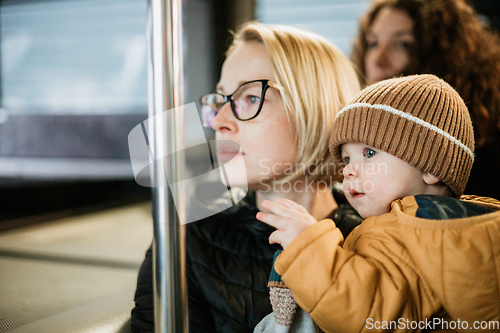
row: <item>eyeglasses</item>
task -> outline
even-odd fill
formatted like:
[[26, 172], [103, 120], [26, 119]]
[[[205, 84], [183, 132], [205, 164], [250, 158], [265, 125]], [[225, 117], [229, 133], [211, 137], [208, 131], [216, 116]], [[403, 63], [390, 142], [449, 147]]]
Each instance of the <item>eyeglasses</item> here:
[[211, 93], [204, 95], [200, 98], [201, 102], [201, 115], [203, 124], [205, 127], [212, 128], [212, 123], [219, 111], [225, 103], [230, 102], [232, 112], [237, 119], [241, 121], [245, 121], [253, 119], [258, 116], [262, 108], [264, 101], [266, 92], [269, 87], [279, 89], [277, 85], [268, 81], [270, 80], [256, 80], [252, 81], [246, 82], [239, 86], [233, 94], [227, 96], [219, 93]]

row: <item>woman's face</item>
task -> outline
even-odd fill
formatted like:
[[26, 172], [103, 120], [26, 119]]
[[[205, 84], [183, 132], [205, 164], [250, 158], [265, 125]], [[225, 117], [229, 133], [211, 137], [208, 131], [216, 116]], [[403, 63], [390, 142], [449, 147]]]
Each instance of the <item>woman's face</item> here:
[[[235, 142], [240, 146], [241, 154], [235, 155], [234, 147], [221, 141], [217, 141], [217, 156], [220, 166], [233, 158], [243, 158], [246, 170], [246, 178], [244, 171], [240, 168], [228, 166], [225, 171], [230, 174], [230, 185], [239, 185], [234, 183], [235, 178], [242, 183], [246, 181], [249, 189], [272, 191], [272, 180], [284, 177], [297, 160], [297, 146], [293, 124], [288, 119], [282, 99], [278, 90], [270, 87], [266, 92], [262, 110], [256, 118], [246, 121], [237, 120], [231, 110], [230, 103], [226, 103], [219, 111], [212, 123], [212, 127], [216, 130], [216, 140], [229, 140]], [[217, 87], [217, 92], [226, 95], [230, 95], [241, 85], [245, 82], [262, 79], [267, 79], [271, 82], [276, 82], [266, 50], [262, 43], [254, 42], [246, 42], [235, 49], [227, 58], [222, 66], [221, 77]], [[220, 179], [225, 182], [223, 174]]]
[[410, 63], [410, 51], [415, 43], [415, 39], [413, 33], [413, 22], [406, 12], [390, 7], [384, 7], [379, 11], [374, 20], [366, 35], [367, 51], [365, 55], [365, 77], [368, 84], [372, 84], [381, 80], [393, 77], [402, 73]]

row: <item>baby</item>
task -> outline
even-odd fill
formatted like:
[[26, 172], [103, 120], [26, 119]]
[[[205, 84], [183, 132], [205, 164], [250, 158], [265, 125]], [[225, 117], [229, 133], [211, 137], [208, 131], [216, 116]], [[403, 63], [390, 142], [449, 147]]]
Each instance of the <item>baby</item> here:
[[303, 207], [289, 200], [264, 201], [263, 206], [269, 213], [259, 212], [256, 218], [278, 229], [269, 238], [270, 243], [280, 243], [285, 250], [275, 259], [274, 268], [301, 308], [309, 313], [315, 324], [326, 332], [371, 332], [384, 330], [401, 331], [482, 329], [486, 331], [498, 331], [500, 327], [500, 202], [493, 199], [462, 195], [474, 160], [474, 137], [469, 113], [458, 93], [447, 83], [432, 75], [416, 75], [382, 81], [363, 90], [337, 115], [329, 150], [344, 167], [344, 192], [350, 203], [365, 220], [344, 240], [342, 234], [331, 220], [316, 221]]

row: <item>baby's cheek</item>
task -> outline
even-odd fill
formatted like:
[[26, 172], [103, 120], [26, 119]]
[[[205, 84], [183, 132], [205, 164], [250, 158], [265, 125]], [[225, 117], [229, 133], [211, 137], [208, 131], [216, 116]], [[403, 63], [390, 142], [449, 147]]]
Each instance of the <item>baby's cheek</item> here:
[[347, 181], [344, 180], [342, 184], [342, 188], [345, 196], [348, 197], [348, 186]]

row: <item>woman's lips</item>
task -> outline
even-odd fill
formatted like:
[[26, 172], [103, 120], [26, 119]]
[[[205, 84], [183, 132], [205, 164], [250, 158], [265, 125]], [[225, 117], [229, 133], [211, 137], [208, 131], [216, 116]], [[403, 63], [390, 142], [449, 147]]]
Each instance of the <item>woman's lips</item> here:
[[219, 162], [225, 163], [229, 161], [238, 156], [243, 156], [243, 153], [241, 153], [238, 151], [227, 151], [219, 152], [218, 150], [217, 154], [217, 158]]
[[237, 143], [231, 142], [226, 141], [225, 143], [221, 143], [217, 145], [217, 158], [219, 162], [224, 163], [228, 162], [229, 161], [238, 156], [240, 157], [244, 155], [241, 151], [240, 147]]
[[217, 158], [220, 163], [225, 163], [231, 160], [239, 155], [240, 157], [244, 155], [241, 150], [241, 146], [237, 143], [233, 141], [229, 140], [225, 140], [217, 139], [216, 142], [216, 152]]

